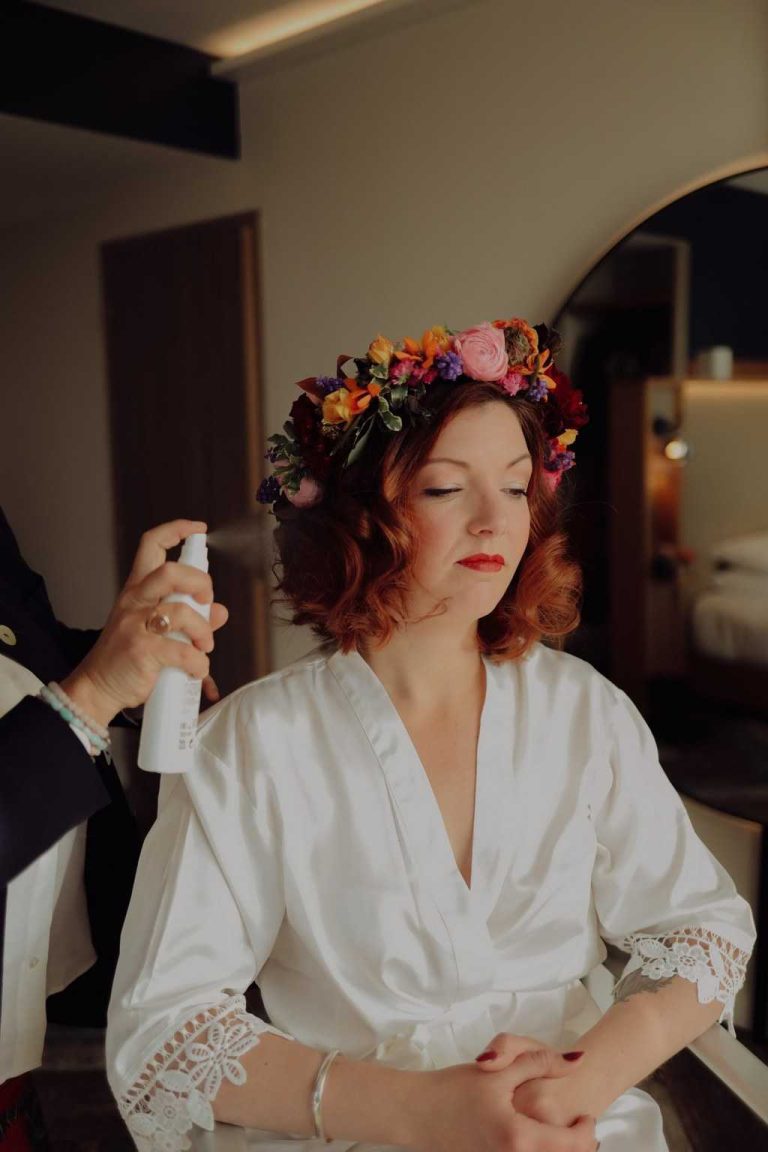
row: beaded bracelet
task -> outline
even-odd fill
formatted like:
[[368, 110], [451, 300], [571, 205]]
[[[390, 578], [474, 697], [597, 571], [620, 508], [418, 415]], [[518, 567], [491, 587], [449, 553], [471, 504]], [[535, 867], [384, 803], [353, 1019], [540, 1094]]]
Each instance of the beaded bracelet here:
[[[111, 742], [108, 735], [104, 737], [99, 733], [104, 731], [102, 727], [83, 715], [79, 715], [60, 699], [54, 689], [59, 687], [52, 682], [49, 686], [43, 686], [40, 690], [38, 697], [59, 713], [66, 722], [83, 733], [93, 748], [101, 753], [108, 754], [111, 747]], [[94, 729], [99, 728], [99, 732]]]
[[64, 691], [60, 684], [52, 681], [48, 685], [48, 689], [53, 692], [63, 705], [86, 725], [90, 730], [94, 732], [104, 740], [109, 742], [110, 736], [108, 728], [98, 724], [93, 720], [77, 705], [71, 699]]

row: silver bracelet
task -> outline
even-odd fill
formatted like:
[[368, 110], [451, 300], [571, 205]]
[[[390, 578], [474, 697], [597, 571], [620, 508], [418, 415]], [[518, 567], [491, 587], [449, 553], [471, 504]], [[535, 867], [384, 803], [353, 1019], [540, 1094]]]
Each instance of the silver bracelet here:
[[325, 1135], [322, 1114], [322, 1098], [329, 1070], [335, 1058], [340, 1054], [338, 1049], [334, 1049], [327, 1053], [320, 1065], [314, 1082], [311, 1099], [315, 1138], [331, 1144], [332, 1138]]

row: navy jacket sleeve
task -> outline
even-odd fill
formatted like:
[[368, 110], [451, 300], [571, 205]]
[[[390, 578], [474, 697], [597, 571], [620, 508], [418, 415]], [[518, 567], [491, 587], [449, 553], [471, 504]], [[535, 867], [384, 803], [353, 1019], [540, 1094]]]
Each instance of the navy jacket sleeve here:
[[4, 886], [71, 829], [110, 802], [110, 795], [93, 760], [67, 724], [45, 702], [26, 696], [0, 720], [0, 886]]
[[[109, 803], [110, 792], [102, 778], [104, 763], [94, 762], [72, 730], [48, 705], [32, 697], [25, 697], [0, 720], [0, 887], [5, 885], [69, 830]], [[66, 628], [57, 622], [42, 578], [25, 563], [8, 522], [0, 509], [0, 623], [3, 627], [1, 653], [32, 671], [43, 682], [63, 679], [88, 650], [99, 632]]]

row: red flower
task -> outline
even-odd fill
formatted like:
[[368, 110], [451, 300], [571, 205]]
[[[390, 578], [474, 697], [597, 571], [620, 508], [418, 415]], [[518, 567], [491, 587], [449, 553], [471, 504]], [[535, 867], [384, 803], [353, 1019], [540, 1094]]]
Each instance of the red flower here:
[[587, 408], [583, 401], [583, 393], [574, 387], [569, 377], [559, 369], [551, 367], [547, 374], [555, 383], [556, 387], [549, 395], [549, 404], [554, 402], [559, 411], [564, 428], [570, 428], [578, 430], [588, 423], [589, 419]]
[[321, 481], [326, 480], [330, 464], [329, 442], [323, 434], [321, 424], [321, 408], [304, 392], [293, 404], [290, 413], [290, 417], [293, 423], [296, 440], [300, 446], [302, 458], [316, 479]]

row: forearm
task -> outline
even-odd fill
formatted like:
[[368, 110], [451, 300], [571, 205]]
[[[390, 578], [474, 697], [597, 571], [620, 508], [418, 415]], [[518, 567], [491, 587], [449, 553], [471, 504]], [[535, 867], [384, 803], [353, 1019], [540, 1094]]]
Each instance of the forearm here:
[[[264, 1034], [258, 1045], [240, 1058], [248, 1078], [244, 1085], [236, 1086], [225, 1080], [213, 1104], [217, 1121], [305, 1137], [314, 1135], [311, 1099], [313, 1084], [324, 1053], [279, 1036]], [[338, 1056], [331, 1067], [323, 1092], [322, 1111], [326, 1134], [336, 1139], [407, 1146], [411, 1140], [410, 1116], [418, 1080], [424, 1073], [394, 1069], [379, 1064], [348, 1060]]]
[[696, 986], [678, 976], [655, 981], [637, 974], [634, 980], [630, 977], [620, 998], [608, 1011], [573, 1047], [585, 1051], [585, 1057], [571, 1079], [561, 1084], [577, 1099], [579, 1111], [598, 1116], [622, 1093], [642, 1080], [673, 1055], [710, 1027], [719, 1018], [723, 1005], [717, 1001], [706, 1004], [698, 1003]]

